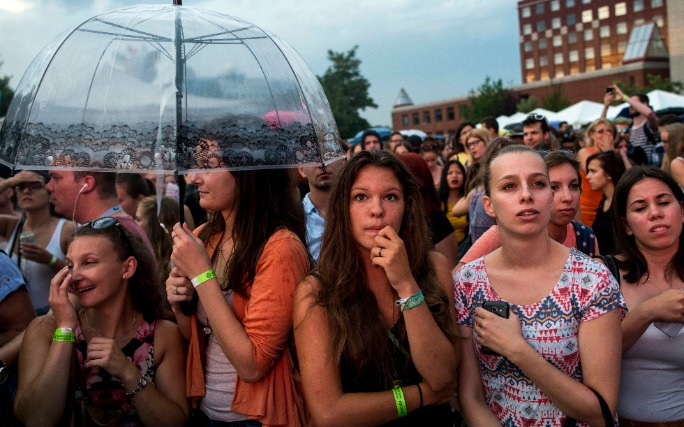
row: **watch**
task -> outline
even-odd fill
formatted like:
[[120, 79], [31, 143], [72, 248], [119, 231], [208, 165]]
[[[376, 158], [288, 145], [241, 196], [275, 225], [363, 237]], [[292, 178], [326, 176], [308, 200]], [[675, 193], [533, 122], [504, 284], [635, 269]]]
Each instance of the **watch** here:
[[5, 363], [0, 360], [0, 384], [4, 384], [8, 377], [9, 373], [9, 368]]

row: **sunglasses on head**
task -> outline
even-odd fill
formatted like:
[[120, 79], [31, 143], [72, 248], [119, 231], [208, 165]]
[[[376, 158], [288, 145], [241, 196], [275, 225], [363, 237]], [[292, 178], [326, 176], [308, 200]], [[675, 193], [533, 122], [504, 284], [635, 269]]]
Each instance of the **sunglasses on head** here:
[[527, 116], [527, 119], [537, 121], [542, 121], [546, 122], [547, 120], [545, 116], [537, 113], [532, 113]]
[[119, 221], [119, 220], [113, 217], [104, 217], [91, 221], [87, 222], [78, 227], [74, 233], [74, 235], [78, 235], [82, 230], [90, 228], [97, 230], [101, 230], [108, 229], [114, 227], [119, 233], [122, 238], [125, 242], [129, 250], [132, 254], [132, 246], [130, 241], [126, 233], [123, 229], [123, 225]]
[[574, 158], [574, 152], [570, 150], [537, 150], [537, 151], [542, 157], [546, 157], [548, 154], [553, 153], [558, 153], [566, 157], [570, 158]]

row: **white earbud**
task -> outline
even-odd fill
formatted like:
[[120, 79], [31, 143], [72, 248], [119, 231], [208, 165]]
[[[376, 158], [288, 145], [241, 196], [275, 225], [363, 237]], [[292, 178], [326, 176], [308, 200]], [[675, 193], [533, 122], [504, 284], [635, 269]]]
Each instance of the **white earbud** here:
[[86, 182], [84, 185], [79, 192], [79, 193], [87, 189], [88, 189], [88, 185]]

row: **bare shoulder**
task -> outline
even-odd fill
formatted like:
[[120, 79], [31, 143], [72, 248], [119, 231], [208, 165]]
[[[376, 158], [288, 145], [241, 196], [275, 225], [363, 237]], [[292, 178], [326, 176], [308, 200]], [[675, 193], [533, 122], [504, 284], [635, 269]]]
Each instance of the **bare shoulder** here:
[[159, 319], [155, 323], [154, 335], [155, 357], [155, 364], [161, 363], [166, 353], [170, 351], [183, 351], [185, 345], [177, 325], [169, 320]]

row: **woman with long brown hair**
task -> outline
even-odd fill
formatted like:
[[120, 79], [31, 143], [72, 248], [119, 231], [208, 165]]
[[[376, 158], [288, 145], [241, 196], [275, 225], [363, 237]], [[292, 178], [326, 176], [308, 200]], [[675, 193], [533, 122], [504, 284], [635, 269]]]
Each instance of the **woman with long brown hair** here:
[[449, 401], [455, 386], [455, 375], [458, 358], [454, 345], [452, 295], [447, 260], [433, 251], [419, 189], [413, 177], [404, 164], [391, 154], [377, 151], [359, 153], [341, 169], [332, 190], [329, 210], [318, 269], [298, 285], [295, 298], [294, 331], [305, 394], [314, 424], [341, 423], [351, 425], [373, 425], [395, 422], [399, 425], [452, 425]]

